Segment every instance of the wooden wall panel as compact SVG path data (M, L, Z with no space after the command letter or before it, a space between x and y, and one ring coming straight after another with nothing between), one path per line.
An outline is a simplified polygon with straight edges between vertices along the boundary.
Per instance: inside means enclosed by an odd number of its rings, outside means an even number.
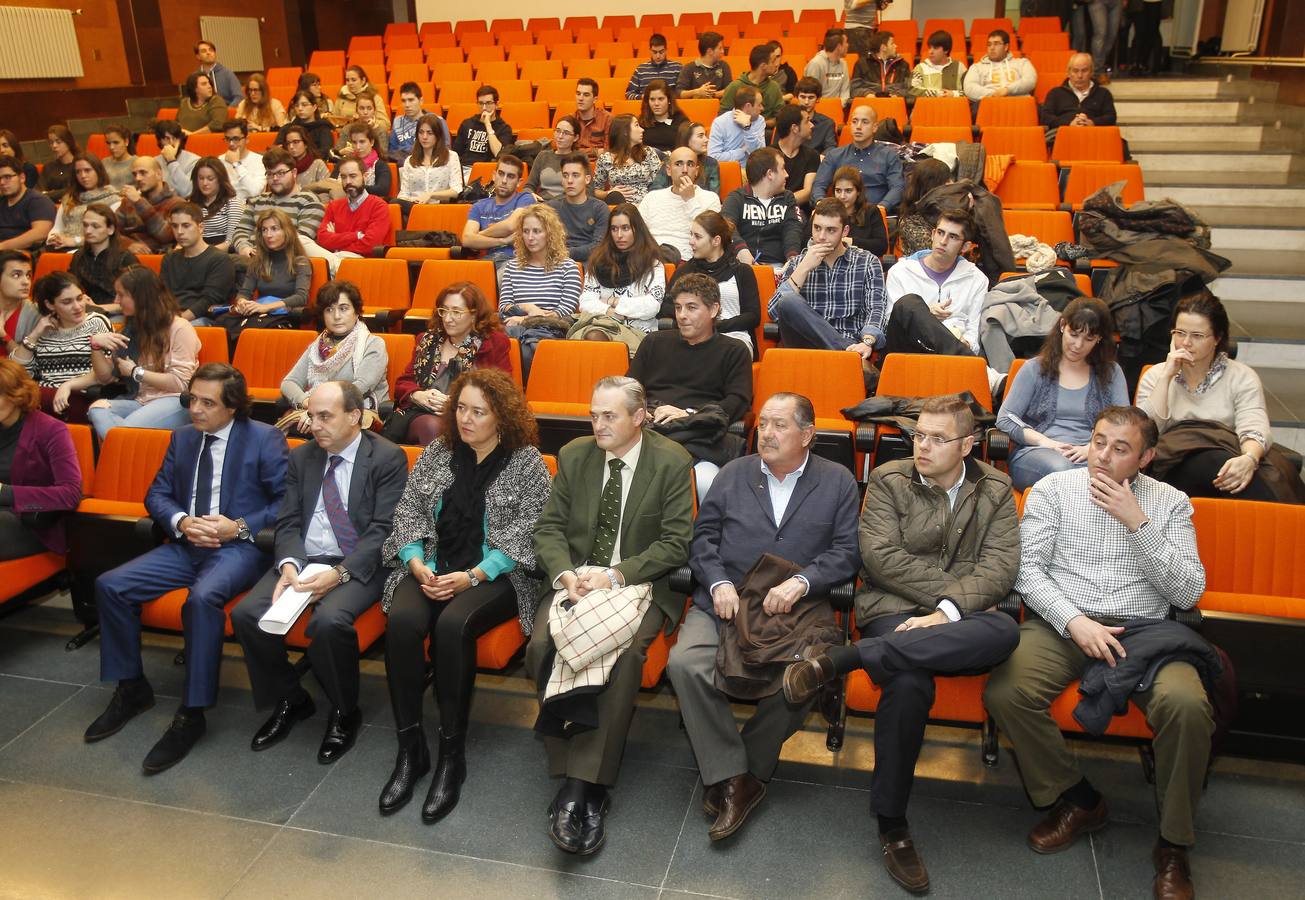
M82 9L82 14L73 18L85 73L81 79L44 79L0 81L0 93L24 92L36 89L61 88L65 89L125 85L131 83L116 0L21 0L21 5L46 8ZM5 35L4 40L21 40L21 35Z
M172 80L180 83L198 66L193 51L193 44L200 39L199 17L203 15L260 17L264 20L260 27L265 67L290 65L289 40L284 6L279 3L258 4L233 0L164 0L160 4L164 39L167 49L167 59ZM218 60L222 60L222 48L218 46Z

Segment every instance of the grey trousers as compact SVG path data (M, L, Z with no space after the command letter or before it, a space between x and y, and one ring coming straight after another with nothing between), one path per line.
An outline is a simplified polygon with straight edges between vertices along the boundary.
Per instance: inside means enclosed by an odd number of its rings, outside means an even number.
M693 605L681 626L669 657L668 673L676 693L687 732L705 785L712 785L748 771L763 782L772 778L783 745L790 736L800 729L814 701L794 707L785 700L782 690L759 701L755 712L740 731L736 724L729 697L716 688L714 679L719 627L715 617Z

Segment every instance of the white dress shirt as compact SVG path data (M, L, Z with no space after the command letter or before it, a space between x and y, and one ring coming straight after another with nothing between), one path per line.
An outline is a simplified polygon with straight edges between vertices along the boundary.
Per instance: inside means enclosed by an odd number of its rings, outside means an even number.
M611 476L610 465L611 460L619 458L624 465L621 471L621 498L620 517L617 524L617 534L610 565L615 566L621 562L620 536L624 519L629 491L642 449L642 433L639 439L625 455L618 457L609 451L604 453L604 467L600 491L606 487L608 480Z
M966 471L964 464L962 464L959 476L954 484L946 490L950 510L954 511L961 487L964 483ZM937 609L943 612L950 622L959 621L962 617L959 609L951 599L941 598L937 605ZM928 488L931 484L923 475L919 475L920 483Z
M175 537L182 537L181 533L177 526L181 520L187 516L217 515L220 511L220 496L225 455L234 423L234 419L217 432L213 433L214 440L210 449L213 465L213 471L209 509L199 510L194 507L198 484L199 456L192 476L190 494L187 506L190 512L179 512L174 514L170 523ZM204 440L208 435L202 435L200 444L202 457Z

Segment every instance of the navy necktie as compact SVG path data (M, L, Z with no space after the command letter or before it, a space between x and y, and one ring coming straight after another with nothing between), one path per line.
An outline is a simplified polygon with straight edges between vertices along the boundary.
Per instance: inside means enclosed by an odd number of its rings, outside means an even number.
M193 513L196 517L209 515L211 511L214 468L212 449L217 440L217 436L213 434L204 434L204 443L199 456L194 497Z
M330 525L343 555L348 556L356 547L358 540L357 532L348 516L335 476L336 467L344 460L338 455L332 455L326 471L322 488L324 505Z

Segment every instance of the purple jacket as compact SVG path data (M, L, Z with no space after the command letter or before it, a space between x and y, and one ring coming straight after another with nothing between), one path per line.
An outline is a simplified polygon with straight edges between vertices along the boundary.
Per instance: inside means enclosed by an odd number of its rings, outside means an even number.
M61 421L38 410L26 415L16 450L9 481L14 497L13 511L17 514L48 512L73 512L82 500L82 478L79 461L67 426ZM62 520L34 529L37 536L50 551L62 553L66 552L66 537Z

